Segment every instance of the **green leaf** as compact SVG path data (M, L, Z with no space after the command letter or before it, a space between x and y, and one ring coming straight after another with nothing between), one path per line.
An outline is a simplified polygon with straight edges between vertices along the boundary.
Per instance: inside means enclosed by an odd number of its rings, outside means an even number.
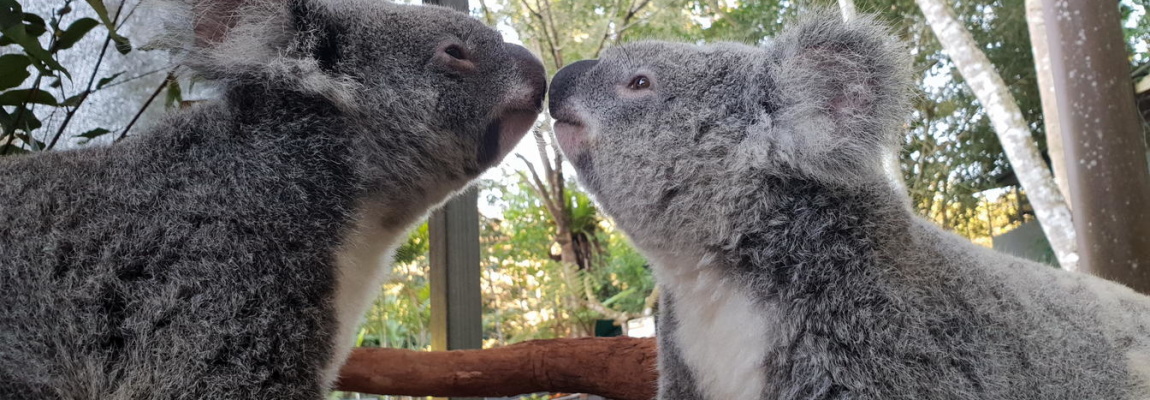
M15 136L26 143L28 143L32 149L37 150L41 150L45 148L46 144L38 140L26 133L20 134L15 134ZM31 129L24 131L31 131Z
M111 133L111 131L107 129L101 128L96 128L74 136L80 138L84 138L89 140L97 138L106 134Z
M118 77L122 75L125 72L120 72L101 79L97 82L96 89L98 90L102 88L109 83L113 81Z
M31 65L31 61L27 56L20 54L7 54L0 57L0 90L16 87L21 84L31 75L27 68Z
M85 0L91 6L105 26L110 29L114 29L114 26L108 14L108 11L102 0Z
M18 145L11 144L7 144L0 147L0 154L11 155L28 153L28 151L19 147Z
M128 38L118 35L120 34L111 33L112 37L116 50L122 54L127 54L132 51L132 46Z
M54 106L58 105L56 99L49 93L43 90L35 89L20 89L16 90L11 90L0 94L0 105L14 106L33 103Z
M24 13L23 20L26 22L25 27L25 32L33 37L38 37L44 34L47 30L47 25L43 18L35 14L29 13Z
M85 91L78 94L69 97L59 104L62 106L71 107L77 107L82 103L89 93L90 92Z
M0 33L22 47L25 53L38 63L36 65L38 69L45 73L49 72L48 69L59 71L70 77L70 75L65 68L56 61L51 54L42 47L37 39L28 36L23 25L18 25L5 28Z
M0 0L0 30L5 30L11 27L23 25L23 13L21 5L15 0Z
M172 108L179 105L182 100L183 101L181 88L177 80L173 79L169 81L167 88L166 99L165 104L166 108Z
M109 16L108 11L102 0L85 0L93 8L100 20L108 30L108 33L114 43L117 50L122 54L126 54L132 50L132 47L129 40L116 32L116 26Z
M30 109L17 107L12 116L9 128L9 131L14 131L18 130L27 131L33 131L40 128L42 126L42 122L38 119Z
M46 25L41 17L34 14L24 13L20 4L15 0L0 0L0 45L19 44L27 55L37 62L36 67L42 72L48 73L48 69L56 70L68 75L67 71L41 47L39 42L35 37L41 35L46 29Z
M71 23L65 30L60 33L52 50L54 52L70 48L81 39L92 29L100 24L97 20L90 18L82 18Z
M0 132L8 132L12 131L11 126L13 122L12 119L12 115L7 112L3 107L0 107ZM5 136L0 136L0 141L4 141L1 139Z

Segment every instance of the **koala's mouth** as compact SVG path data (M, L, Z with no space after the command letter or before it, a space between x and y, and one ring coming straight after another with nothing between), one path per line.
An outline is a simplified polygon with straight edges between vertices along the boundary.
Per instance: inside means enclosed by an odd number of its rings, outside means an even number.
M483 166L490 166L500 162L505 155L509 153L522 138L532 127L537 119L539 111L522 109L512 109L504 112L498 117L489 123L483 137L478 156L479 163Z
M583 151L584 143L584 139L586 135L586 127L580 120L566 118L556 119L553 127L555 135L560 147L569 159L574 159L577 155Z

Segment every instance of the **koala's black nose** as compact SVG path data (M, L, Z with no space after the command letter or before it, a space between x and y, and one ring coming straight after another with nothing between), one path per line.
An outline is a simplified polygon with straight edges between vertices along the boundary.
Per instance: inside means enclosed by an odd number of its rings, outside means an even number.
M525 98L520 100L523 104L517 104L516 107L526 110L530 110L538 113L542 111L542 103L547 87L545 71L543 65L540 60L523 47L515 44L505 43L505 48L515 64L521 78L528 89L530 94Z
M559 112L559 105L568 97L573 94L573 92L577 78L597 64L598 60L583 60L571 64L558 71L552 80L551 88L549 94L549 107L552 113Z

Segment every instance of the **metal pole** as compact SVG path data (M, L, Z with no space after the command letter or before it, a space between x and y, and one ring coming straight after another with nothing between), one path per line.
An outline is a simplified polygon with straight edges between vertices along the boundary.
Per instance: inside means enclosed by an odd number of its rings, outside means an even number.
M478 202L478 189L473 187L446 203L442 209L434 211L429 220L429 260L430 264L432 349L437 351L482 348L482 309L480 267ZM423 0L423 4L433 4L448 7L465 13L469 12L467 0ZM452 398L452 400L466 400L463 398Z
M1118 6L1113 1L1080 1L1044 0L1043 4L1055 90L1062 126L1063 141L1082 270L1126 285L1143 293L1150 293L1150 169L1147 164L1145 144L1135 104Z

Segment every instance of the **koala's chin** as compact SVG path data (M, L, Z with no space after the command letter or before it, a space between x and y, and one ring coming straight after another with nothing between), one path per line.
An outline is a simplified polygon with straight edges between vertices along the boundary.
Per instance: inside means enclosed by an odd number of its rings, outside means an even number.
M558 141L579 172L579 180L648 258L661 291L659 311L659 399L1054 399L1150 399L1150 299L1124 286L1084 274L1069 273L980 247L915 215L906 194L890 183L882 167L903 133L912 82L907 53L878 23L866 17L844 22L833 10L805 16L763 47L724 43L701 46L662 42L639 42L605 50L599 60L582 61L559 71L552 82L550 105Z

